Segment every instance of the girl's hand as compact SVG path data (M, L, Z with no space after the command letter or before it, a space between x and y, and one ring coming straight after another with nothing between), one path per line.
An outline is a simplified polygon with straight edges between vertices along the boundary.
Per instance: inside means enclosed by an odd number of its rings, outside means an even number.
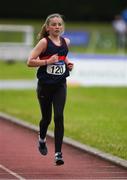
M74 66L75 65L71 62L68 62L67 66L70 72L71 70L72 72L72 70Z
M58 59L58 55L56 54L52 56L47 60L47 64L51 64L55 63L59 61Z

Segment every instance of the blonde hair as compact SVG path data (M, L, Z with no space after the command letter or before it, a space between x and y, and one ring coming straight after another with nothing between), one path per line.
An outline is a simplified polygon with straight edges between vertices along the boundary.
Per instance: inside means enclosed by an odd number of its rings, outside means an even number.
M55 13L50 15L46 18L44 25L43 23L41 30L38 35L37 38L39 40L40 40L44 37L47 37L49 34L46 29L46 26L48 26L50 21L50 19L54 18L55 17L61 18L63 22L63 26L64 24L63 16L57 13ZM64 30L63 29L63 31L64 31Z

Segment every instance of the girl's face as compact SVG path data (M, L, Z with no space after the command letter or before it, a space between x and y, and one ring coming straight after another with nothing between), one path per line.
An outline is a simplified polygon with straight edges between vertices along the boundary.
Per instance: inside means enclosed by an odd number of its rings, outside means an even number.
M49 33L49 35L58 36L64 31L64 26L62 18L58 17L53 17L55 18L51 18L49 21L49 23L46 28Z

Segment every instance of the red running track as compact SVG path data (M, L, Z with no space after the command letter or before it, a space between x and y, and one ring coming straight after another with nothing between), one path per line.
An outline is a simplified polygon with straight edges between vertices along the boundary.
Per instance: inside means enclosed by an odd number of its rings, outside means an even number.
M53 139L49 137L47 138L48 148L49 152L47 156L42 156L38 151L37 145L38 143L38 137L37 132L31 130L20 126L8 121L4 120L5 119L0 119L0 179L4 180L7 179L22 179L20 180L28 179L55 179L53 180L60 179L117 179L127 179L127 171L126 169L111 163L100 158L87 153L72 147L66 144L63 145L63 152L65 163L63 166L55 166L54 161L54 144Z

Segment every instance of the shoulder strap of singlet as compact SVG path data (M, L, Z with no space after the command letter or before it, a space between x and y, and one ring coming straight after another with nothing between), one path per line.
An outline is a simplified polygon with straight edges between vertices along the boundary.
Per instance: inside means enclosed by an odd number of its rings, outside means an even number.
M61 37L62 41L63 44L67 47L68 47L67 42L66 44L65 38Z

